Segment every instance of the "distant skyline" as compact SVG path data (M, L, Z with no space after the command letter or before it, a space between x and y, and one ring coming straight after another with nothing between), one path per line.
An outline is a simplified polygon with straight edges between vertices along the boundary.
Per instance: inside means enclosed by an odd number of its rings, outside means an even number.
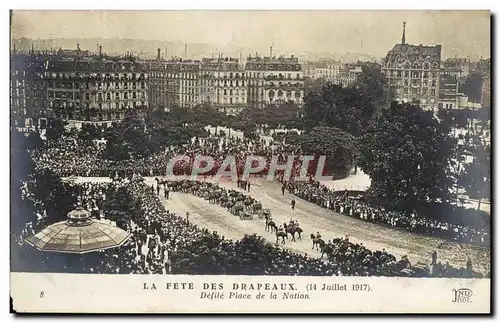
M268 53L270 45L278 52L296 53L311 52L327 52L334 53L355 52L380 57L384 56L396 43L401 43L402 25L406 21L406 41L410 44L436 45L441 43L443 57L468 57L475 59L481 57L490 57L490 13L486 11L13 11L11 28L12 38L25 37L35 39L68 38L119 38L216 44L222 46L246 47L262 53Z

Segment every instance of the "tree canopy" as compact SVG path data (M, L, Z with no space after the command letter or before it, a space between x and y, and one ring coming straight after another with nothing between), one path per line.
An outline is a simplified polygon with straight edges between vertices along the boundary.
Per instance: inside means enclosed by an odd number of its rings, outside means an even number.
M450 130L449 126L438 121L430 111L425 111L416 105L392 103L390 108L384 111L367 130L365 134L361 139L359 165L372 179L370 191L376 196L388 201L394 206L401 206L410 209L417 204L435 202L448 202L451 196L451 190L454 180L451 174L452 164L451 159L454 153L455 139L449 136Z
M489 147L482 147L477 150L473 162L465 165L464 170L461 174L459 184L465 189L468 196L475 199L481 200L481 199L490 197L491 177L491 159L490 161L491 151Z
M371 122L378 111L388 103L388 97L385 90L385 79L380 70L380 68L374 65L364 65L357 82L351 86L344 87L330 83L326 83L320 90L310 92L305 96L302 114L305 127L309 129L318 126L325 126L338 128L348 132L355 137L360 136Z
M481 102L482 85L483 81L482 76L480 73L473 73L468 76L468 77L463 85L460 85L459 91L467 95L470 102Z
M322 155L326 156L325 170L324 175L332 173L336 175L345 176L352 166L354 162L357 151L357 139L348 133L337 128L321 127L315 127L314 129L304 132L300 135L294 138L292 143L299 146L303 155L311 155L318 158ZM311 163L315 170L316 164Z
M103 153L104 158L112 160L125 160L133 158L144 158L162 151L167 147L182 145L190 142L191 138L207 136L206 131L199 124L193 123L192 111L184 109L185 113L178 109L174 109L169 112L158 110L154 111L147 119L142 118L136 113L132 111L127 114L121 123L116 123L106 130L104 137L107 141L105 149Z

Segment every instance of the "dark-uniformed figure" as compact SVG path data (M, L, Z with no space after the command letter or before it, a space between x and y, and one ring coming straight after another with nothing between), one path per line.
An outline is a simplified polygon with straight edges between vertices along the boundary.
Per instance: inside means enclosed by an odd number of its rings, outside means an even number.
M431 265L436 265L437 263L437 252L434 250L431 255L432 260L431 261Z
M296 203L294 199L292 199L291 204L292 210L296 209L295 208L295 205Z

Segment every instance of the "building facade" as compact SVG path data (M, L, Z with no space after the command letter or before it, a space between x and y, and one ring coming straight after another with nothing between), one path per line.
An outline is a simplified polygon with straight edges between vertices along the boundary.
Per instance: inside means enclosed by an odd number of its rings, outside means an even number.
M452 75L441 75L440 80L439 96L438 107L441 109L451 110L460 108L460 95L458 92L458 81L456 77Z
M38 127L42 129L46 127L48 115L47 102L47 84L44 73L46 61L50 56L45 54L25 53L20 53L12 52L10 59L10 106L12 126L19 128L31 128Z
M156 60L143 61L141 64L147 72L149 80L149 87L148 96L150 104L153 109L161 108L166 109L176 106L187 108L193 107L199 103L199 83L200 61L190 60L185 60L178 58L173 58L170 60L162 60L159 48Z
M346 64L339 69L339 72L333 82L335 84L341 85L345 87L352 85L357 82L359 76L362 72L362 68L363 67L354 65Z
M247 104L247 79L246 74L241 65L238 59L232 58L225 58L221 57L215 58L204 58L201 63L199 89L200 93L200 102L205 103L211 103L217 109L228 114L234 115L240 112Z
M337 82L337 81L339 77L341 68L341 64L336 64L332 65L328 65L327 67L321 68L316 68L314 78L318 79L321 78L333 83Z
M140 65L132 60L122 59L108 59L92 57L88 59L63 59L47 63L45 75L47 80L48 108L56 118L71 120L109 123L122 120L128 110L134 110L144 116L148 113L147 80L147 74Z
M157 59L153 61L146 61L142 63L143 68L147 71L149 84L148 87L148 96L150 107L153 109L165 109L175 105L180 105L180 97L179 93L180 89L180 65L172 62Z
M179 64L180 69L179 78L180 82L179 93L179 106L185 108L192 108L196 105L200 103L199 98L199 81L200 65L200 61L194 60L181 60L183 59L172 62L175 64Z
M282 56L278 58L274 57L248 57L245 68L248 78L248 104L253 107L262 108L269 104L275 104L292 103L301 105L303 103L304 91L304 78L302 68L297 58L293 56L287 58Z
M60 50L54 53L11 54L11 108L14 124L22 126L22 119L27 119L30 124L29 120L40 119L39 125L42 129L48 118L59 118L74 124L85 122L105 123L110 124L114 121L122 120L127 111L133 109L142 115L146 114L149 106L147 94L148 84L147 75L140 65L132 59L114 58L105 57L100 53L96 55L89 55L87 51L81 51L78 46L76 50Z
M490 85L491 79L490 73L483 75L483 81L481 95L481 106L484 107L491 107L491 94L490 90L491 84Z
M403 28L403 35L401 44L396 44L388 53L382 61L382 70L386 77L389 90L395 100L402 102L418 102L423 108L436 109L438 105L439 93L439 83L441 72L440 68L441 62L441 45L432 46L414 45L406 44L405 33L405 25Z

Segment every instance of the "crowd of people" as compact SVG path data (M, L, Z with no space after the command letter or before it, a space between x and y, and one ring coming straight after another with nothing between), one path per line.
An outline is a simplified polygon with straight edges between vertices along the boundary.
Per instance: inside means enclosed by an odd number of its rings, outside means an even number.
M76 176L95 177L113 177L117 174L121 176L136 174L143 176L166 176L169 163L175 156L183 155L190 158L190 162L180 161L176 162L172 171L173 175L191 175L194 161L197 156L208 156L214 159L214 165L211 170L202 173L202 175L214 175L218 172L227 156L234 156L238 174L242 174L248 156L256 156L263 157L266 161L265 167L255 175L268 175L273 156L278 156L278 164L286 164L287 156L299 154L300 149L296 146L281 144L277 145L261 140L252 140L248 139L212 137L204 138L194 138L190 144L167 148L164 152L144 158L136 158L120 161L109 160L102 158L102 153L106 144L100 143L85 143L74 136L69 135L62 138L57 144L53 144L33 152L34 161L39 169L47 168L52 170L62 177ZM293 175L299 175L301 163L297 157L293 165ZM315 165L313 161L309 166L311 170L315 172ZM202 160L201 167L207 165Z
M78 202L91 210L96 216L113 221L122 228L131 232L131 238L122 246L74 257L64 254L66 258L56 253L44 253L25 245L20 241L20 250L25 256L41 258L39 262L30 261L30 266L37 264L39 270L50 271L128 274L214 274L237 275L288 275L329 276L335 275L356 276L424 276L428 273L411 270L411 265L406 257L398 261L384 250L373 252L362 245L349 242L348 238L338 238L330 242L332 249L332 258L326 260L292 252L269 243L262 238L255 235L245 237L238 241L227 239L219 234L197 226L184 216L171 213L163 207L159 197L139 175L128 178L119 178L107 183L68 183L64 185L77 185L80 198ZM120 204L126 204L121 213L125 221L118 221L113 215L112 207ZM122 194L125 190L129 200L124 203Z
M361 220L379 223L421 234L436 236L446 239L462 243L466 243L484 246L489 246L490 242L489 228L485 227L471 227L463 224L455 223L450 223L436 220L419 215L415 212L407 213L399 211L387 210L384 207L367 203L359 196L350 196L345 192L341 192L335 191L315 181L305 181L294 183L292 191L295 195L303 199L346 216L357 218Z
M115 179L110 183L64 183L78 187L78 201L97 218L110 220L120 227L131 232L133 236L119 248L98 251L67 262L59 255L37 252L42 270L49 271L108 273L203 274L280 275L418 276L428 276L429 272L415 271L406 257L399 260L384 251L371 251L361 244L354 244L346 238L336 238L326 244L329 256L326 260L295 253L268 243L258 236L248 236L238 241L227 239L219 234L197 226L190 222L188 217L172 213L165 209L160 201L159 190L145 184L141 176L165 176L170 158L179 155L189 156L193 161L197 155L211 156L215 162L213 169L201 175L214 175L227 156L235 156L240 174L247 156L254 155L265 157L267 164L260 174L267 174L272 156L278 156L281 164L289 154L300 155L300 149L283 143L275 144L259 140L214 137L194 138L190 144L168 148L160 154L144 158L134 158L124 161L107 160L101 157L106 144L83 142L75 136L65 135L56 143L47 142L43 148L32 152L37 171L49 168L61 177L80 176L109 177ZM490 244L489 228L474 227L434 220L418 214L389 210L343 192L336 192L314 181L296 182L289 188L296 196L341 214L422 234L437 236L454 241L485 246ZM26 236L34 234L36 224L29 222L16 240L26 258L35 257L35 249L24 245L23 241ZM462 271L447 265L439 269L440 275L451 277L473 275L472 270ZM50 217L43 206L43 201L30 200L36 210L37 219L41 221ZM190 175L192 164L179 161L174 168L174 175ZM250 182L239 182L238 187L250 191ZM292 176L298 174L300 163L294 163ZM125 199L127 204L118 212L115 207ZM168 198L168 190L177 188L164 185L164 197ZM29 200L30 193L26 186L22 187L24 194ZM127 194L125 198L117 194Z

